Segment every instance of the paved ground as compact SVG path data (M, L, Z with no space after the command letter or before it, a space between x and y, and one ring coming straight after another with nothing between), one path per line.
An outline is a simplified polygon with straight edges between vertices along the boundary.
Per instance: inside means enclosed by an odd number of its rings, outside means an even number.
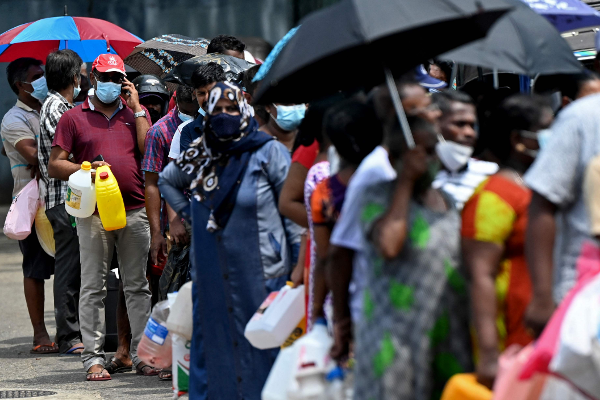
M86 382L83 368L79 357L59 357L55 355L37 356L29 354L33 333L29 320L22 288L21 254L17 242L6 238L0 231L0 398L5 398L2 392L6 390L22 390L51 391L57 394L40 399L128 399L136 397L140 399L167 399L172 398L170 382L161 382L155 377L136 376L133 372L113 375L113 380L106 382ZM55 333L55 326L53 310L52 281L47 281L46 286L46 322L51 338ZM0 207L0 223L2 227L8 207Z

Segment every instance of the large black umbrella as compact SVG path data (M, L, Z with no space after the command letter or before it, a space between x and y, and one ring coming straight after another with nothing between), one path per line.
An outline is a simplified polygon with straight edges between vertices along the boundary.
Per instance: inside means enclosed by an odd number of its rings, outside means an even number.
M335 5L309 15L300 22L300 27L278 55L264 79L255 99L259 102L307 102L343 90L371 87L384 81L384 66L397 76L410 70L422 61L484 36L492 24L511 7L502 0L343 0Z
M191 58L179 64L172 69L170 73L166 75L164 79L168 82L191 85L191 77L194 71L200 66L213 62L222 66L229 81L241 83L242 72L256 65L239 58L217 53L212 53Z
M453 50L446 53L438 58L453 60L460 63L502 70L524 75L534 76L540 74L568 74L581 72L582 67L574 55L569 45L552 24L525 4L518 0L505 0L515 4L515 8L500 19L489 31L486 37Z

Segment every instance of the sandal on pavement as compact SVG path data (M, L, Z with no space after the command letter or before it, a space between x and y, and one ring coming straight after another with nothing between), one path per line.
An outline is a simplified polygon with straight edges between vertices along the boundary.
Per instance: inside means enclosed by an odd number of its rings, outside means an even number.
M59 351L58 346L53 342L49 345L37 345L33 347L30 351L30 354L49 354L58 353Z
M118 359L114 356L106 366L105 364L105 369L107 370L109 374L127 372L132 370L132 365L128 366L124 364L122 360Z
M136 373L137 375L150 376L154 376L158 375L159 371L155 368L151 366L140 362L136 368Z
M110 375L107 370L103 368L102 371L98 372L87 372L86 377L87 381L107 381L112 379ZM100 364L95 364L101 366L103 366ZM91 369L93 366L89 368Z
M162 369L158 374L158 376L159 380L164 381L171 381L172 379L172 371L167 369Z
M83 353L84 348L83 344L78 344L80 345L76 345L71 348L64 353L59 354L59 357L66 356L81 356L82 351Z

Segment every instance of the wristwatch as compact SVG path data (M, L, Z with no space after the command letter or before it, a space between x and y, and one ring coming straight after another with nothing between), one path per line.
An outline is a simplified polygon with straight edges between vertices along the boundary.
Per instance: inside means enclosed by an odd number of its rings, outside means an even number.
M146 117L146 112L147 111L143 110L142 111L134 113L134 118L142 117Z

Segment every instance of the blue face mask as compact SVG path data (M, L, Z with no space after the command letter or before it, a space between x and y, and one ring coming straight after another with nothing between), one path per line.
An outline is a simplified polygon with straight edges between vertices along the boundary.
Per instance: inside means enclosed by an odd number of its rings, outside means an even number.
M193 117L187 114L183 113L180 111L178 111L178 115L182 122L185 122L193 119Z
M552 133L553 132L549 129L546 129L538 131L537 136L538 141L540 149L544 149L547 145L549 140Z
M118 98L120 94L122 89L121 84L116 83L112 82L103 82L97 81L97 86L95 90L95 95L102 103L107 104L111 104Z
M198 113L204 117L206 115L206 111L201 107L198 109Z
M275 105L277 112L277 117L275 120L276 124L284 131L292 131L298 128L303 119L304 119L306 108L304 104L300 104L292 106Z
M77 98L81 91L81 90L80 86L78 86L74 88L74 90L73 99Z
M39 101L43 103L48 93L48 89L46 80L45 75L39 78L32 82L23 82L26 83L30 83L34 89L33 92L26 92Z
M241 115L230 115L225 113L221 113L216 115L211 115L207 121L210 127L210 129L217 138L223 141L237 138L241 134L240 130L241 120Z

